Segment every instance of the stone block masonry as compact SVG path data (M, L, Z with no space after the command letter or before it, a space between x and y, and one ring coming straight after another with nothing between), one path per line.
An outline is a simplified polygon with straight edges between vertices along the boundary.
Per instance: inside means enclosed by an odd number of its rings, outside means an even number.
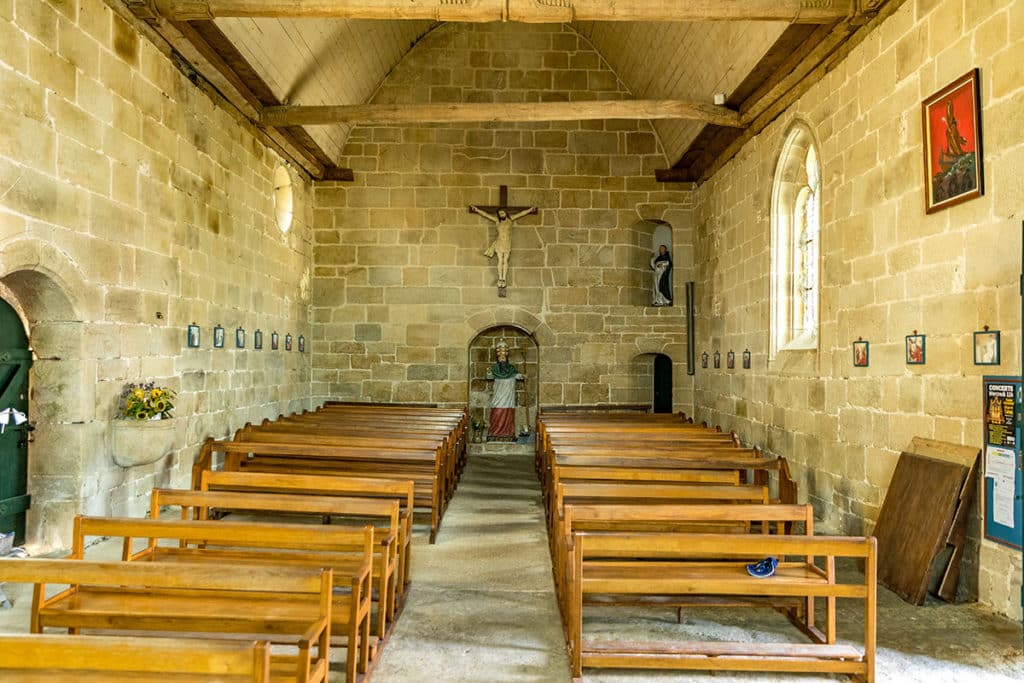
M1023 98L1024 4L1012 1L910 0L697 192L694 244L699 302L697 352L751 348L753 371L698 371L695 396L698 415L794 461L800 485L830 527L853 533L871 532L900 452L915 435L981 447L982 374L1019 375L1020 327L1021 175L1024 171L1024 137L1020 135ZM821 288L819 349L815 352L783 352L769 359L769 222L773 176L783 140L796 120L810 126L820 153L822 176ZM981 70L985 176L985 196L931 215L925 215L920 101L977 66ZM1020 622L1020 553L980 539L980 519L974 518L965 574L967 594L976 593L981 602ZM973 365L972 333L986 325L1002 331L1002 363L998 368ZM904 338L915 329L927 335L927 365L909 366L904 363ZM852 367L852 340L870 340L870 368Z
M668 164L649 123L585 121L557 123L353 127L339 163L359 169L353 184L321 183L315 188L314 275L314 396L356 400L370 393L379 400L407 400L465 404L472 395L469 344L479 333L494 326L514 326L537 339L540 386L529 394L544 403L650 402L650 381L634 375L636 357L667 352L676 364L676 410L691 410L684 363L685 323L682 307L650 308L651 230L649 220L670 222L676 239L677 291L691 274L692 190L688 185L658 185L641 171ZM631 97L597 53L568 26L443 25L426 36L380 86L376 103L413 103L424 88L446 101L537 101L541 99L618 99ZM468 212L467 205L496 205L499 185L508 185L510 205L539 207L538 214L520 218L513 227L507 299L497 297L495 262L482 254L497 234L494 224ZM517 64L542 64L568 37L574 49L542 72L518 70ZM475 50L450 50L451 44L473 43Z
M309 406L310 355L268 351L271 330L310 337L307 316L312 248L310 185L292 173L298 211L290 232L284 235L274 223L273 172L283 162L209 95L192 85L159 48L140 36L133 25L101 1L8 0L0 3L0 219L0 295L24 313L39 360L33 371L31 413L39 428L29 454L29 543L39 548L68 547L74 513L143 515L151 486L187 484L189 468L203 438L227 435L242 424ZM127 382L153 381L178 391L176 452L156 464L123 470L108 457L109 423L116 413L116 397ZM194 320L203 327L202 349L185 348L185 327ZM212 349L212 328L219 323L227 329L227 349ZM268 335L262 352L252 350L252 332L259 327ZM234 328L247 328L246 349L234 350Z

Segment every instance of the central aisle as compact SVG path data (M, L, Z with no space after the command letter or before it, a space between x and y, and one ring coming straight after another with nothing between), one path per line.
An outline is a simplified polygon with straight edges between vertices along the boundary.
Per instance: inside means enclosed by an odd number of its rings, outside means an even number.
M546 683L569 680L569 668L554 595L539 486L533 470L532 447L526 447L523 454L471 455L458 490L445 514L435 546L427 545L424 533L417 533L414 539L411 591L403 611L371 677L374 683L502 683Z

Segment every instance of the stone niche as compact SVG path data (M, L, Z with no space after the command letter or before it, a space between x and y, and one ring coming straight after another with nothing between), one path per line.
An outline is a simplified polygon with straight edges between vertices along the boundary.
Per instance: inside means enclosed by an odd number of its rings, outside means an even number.
M471 420L483 424L488 424L491 393L491 382L487 380L487 371L495 361L495 350L500 340L504 339L509 347L509 360L526 379L517 383L516 398L516 433L520 434L525 426L533 433L538 402L539 376L539 347L534 338L519 328L508 326L496 326L483 331L472 340L469 346L469 393L468 402ZM486 437L486 429L482 432Z

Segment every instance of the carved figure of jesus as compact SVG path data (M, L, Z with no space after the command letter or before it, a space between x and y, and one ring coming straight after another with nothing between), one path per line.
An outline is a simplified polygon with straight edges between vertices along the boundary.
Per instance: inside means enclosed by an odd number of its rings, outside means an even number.
M472 204L469 208L472 213L476 213L497 225L497 237L483 254L489 258L498 255L498 287L506 287L508 261L511 250L511 228L514 222L520 218L537 212L537 207L530 207L510 215L503 209L498 209L496 214L492 214Z

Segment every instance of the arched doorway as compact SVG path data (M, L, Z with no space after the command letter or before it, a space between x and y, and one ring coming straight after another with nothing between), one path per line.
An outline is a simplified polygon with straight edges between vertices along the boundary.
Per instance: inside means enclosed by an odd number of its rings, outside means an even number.
M516 382L515 397L515 432L520 435L525 427L532 433L536 418L539 395L539 347L534 337L519 327L510 325L498 325L483 330L472 339L469 345L469 393L468 402L472 424L488 425L493 381L488 378L488 371L495 362L495 351L500 341L504 340L508 346L508 359L525 379ZM485 437L488 431L485 426L481 431Z
M99 471L89 466L98 458L106 456L104 431L96 427L96 366L82 360L84 328L79 309L96 316L95 300L87 297L89 289L71 265L59 258L59 252L23 247L9 248L0 255L0 297L16 311L17 325L27 335L31 350L32 364L28 379L27 408L36 427L27 454L27 493L31 495L31 508L26 510L24 542L32 555L70 546L73 515L84 511L84 502L96 489ZM102 506L102 498L93 496L92 500ZM14 267L4 274L4 265Z
M654 413L673 413L673 386L672 377L673 367L671 358L664 354L658 354L654 357L653 370L653 380L652 405Z
M28 446L31 424L28 420L29 406L29 369L32 363L32 355L23 323L17 311L0 297L0 535L15 532L14 543L21 544L25 541L26 515L30 501L28 493Z

